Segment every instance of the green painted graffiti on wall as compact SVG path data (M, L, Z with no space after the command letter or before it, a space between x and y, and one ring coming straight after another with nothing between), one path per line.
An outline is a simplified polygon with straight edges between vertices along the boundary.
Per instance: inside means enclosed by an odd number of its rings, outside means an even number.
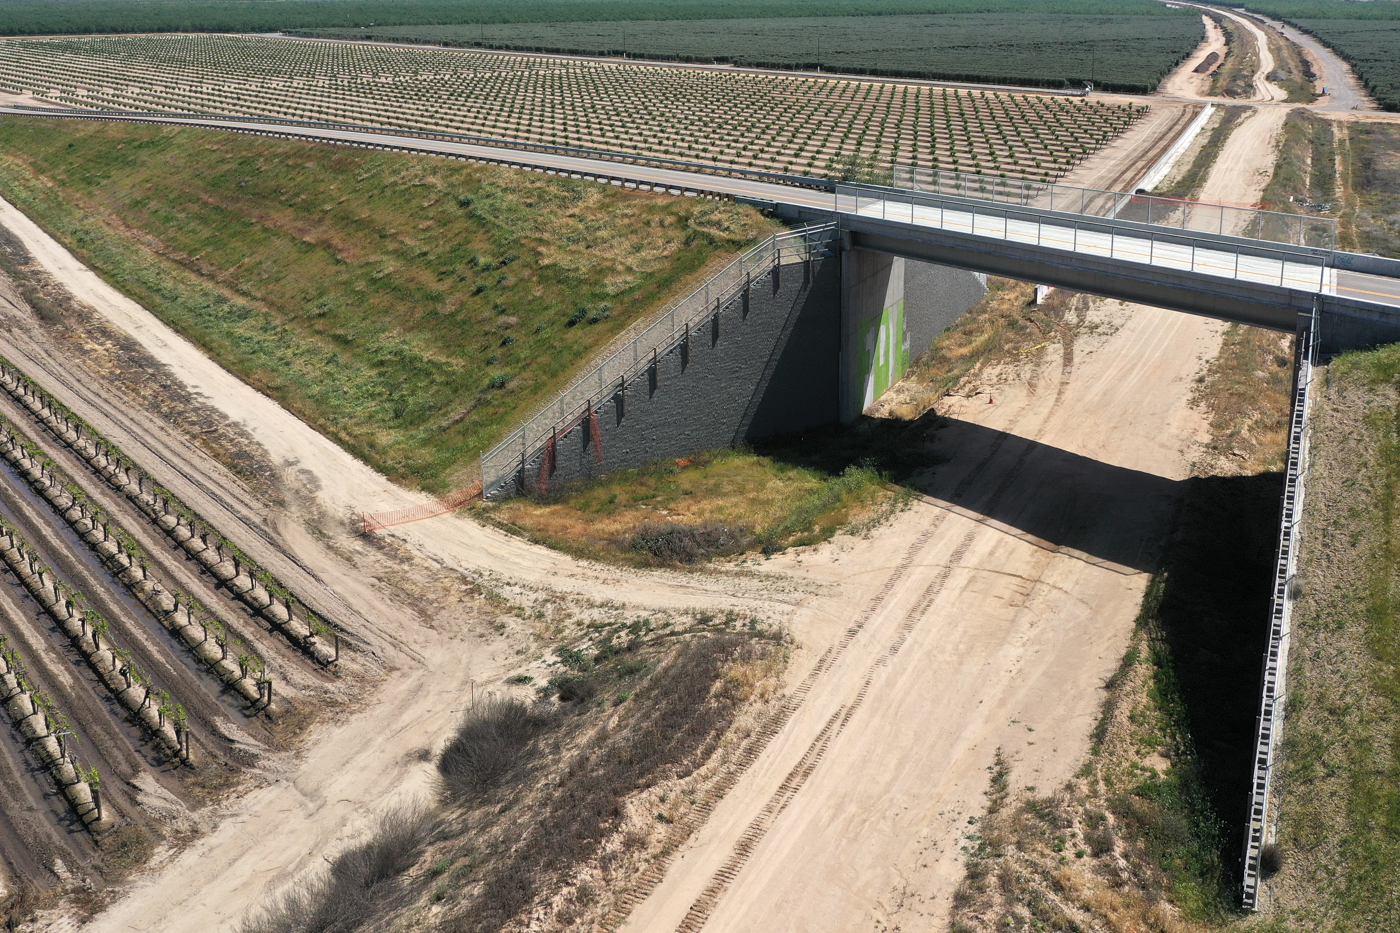
M896 382L900 379L910 365L910 354L904 319L904 300L900 299L893 305L883 308L878 319L870 318L858 322L858 345L860 349L859 377L863 390L862 409L867 408Z

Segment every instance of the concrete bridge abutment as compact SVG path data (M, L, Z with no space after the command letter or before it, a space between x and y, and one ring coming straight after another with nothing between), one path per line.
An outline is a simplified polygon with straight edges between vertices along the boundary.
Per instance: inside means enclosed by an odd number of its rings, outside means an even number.
M584 417L558 427L541 449L524 452L513 484L487 492L496 495L543 490L559 484L670 457L682 458L696 453L854 420L904 374L913 358L985 293L985 276L866 250L845 248L819 258L777 266L751 280L748 288L685 333L684 340L656 355L631 377L603 388Z

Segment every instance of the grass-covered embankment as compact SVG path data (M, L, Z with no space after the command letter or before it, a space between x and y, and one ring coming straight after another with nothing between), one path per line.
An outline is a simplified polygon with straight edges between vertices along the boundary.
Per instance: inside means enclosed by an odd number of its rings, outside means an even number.
M1347 197L1342 226L1344 248L1391 257L1400 257L1400 127L1394 124L1357 122L1347 125L1343 163L1347 193Z
M469 475L478 453L563 381L588 355L642 313L662 303L717 255L739 250L770 231L757 211L727 203L623 192L598 185L438 159L199 130L12 118L0 120L0 195L16 204L101 275L200 346L219 362L391 477L441 491Z
M1279 841L1284 867L1264 891L1284 929L1366 933L1400 926L1400 738L1400 345L1342 357L1329 365L1315 417L1298 600L1293 617L1287 703L1278 776Z

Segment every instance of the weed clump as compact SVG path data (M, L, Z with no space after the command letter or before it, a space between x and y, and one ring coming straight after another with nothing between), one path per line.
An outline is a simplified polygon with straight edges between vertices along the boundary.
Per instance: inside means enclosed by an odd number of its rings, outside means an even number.
M441 794L450 801L470 802L497 786L524 764L530 743L548 724L548 716L517 699L493 699L474 708L459 726L455 735L440 755L437 764Z
M736 553L745 547L749 536L742 528L716 521L695 524L686 524L657 522L644 524L628 538L628 547L633 551L647 554L660 561L691 564L713 557Z
M338 856L326 873L297 882L270 905L244 920L239 933L351 933L371 926L402 902L407 891L399 878L416 862L437 828L438 820L431 810L418 806L410 806L388 812L379 823L370 840Z
M446 933L484 933L499 930L521 914L551 884L594 856L618 826L627 798L665 775L671 779L684 778L710 756L746 698L744 692L726 681L725 673L735 665L764 658L773 649L735 633L695 639L683 645L636 690L635 711L612 728L596 732L561 769L559 781L538 818L515 837L490 864L479 889L442 928ZM568 667L593 665L597 681L596 662L574 652L565 659ZM576 672L569 677L590 677Z

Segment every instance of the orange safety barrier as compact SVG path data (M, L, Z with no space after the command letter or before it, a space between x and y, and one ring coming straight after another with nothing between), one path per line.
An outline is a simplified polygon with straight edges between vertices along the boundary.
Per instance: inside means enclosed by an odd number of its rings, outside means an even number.
M479 481L464 489L443 498L418 506L397 510L378 513L362 513L363 533L368 534L380 529L438 516L453 511L482 496L482 485Z

